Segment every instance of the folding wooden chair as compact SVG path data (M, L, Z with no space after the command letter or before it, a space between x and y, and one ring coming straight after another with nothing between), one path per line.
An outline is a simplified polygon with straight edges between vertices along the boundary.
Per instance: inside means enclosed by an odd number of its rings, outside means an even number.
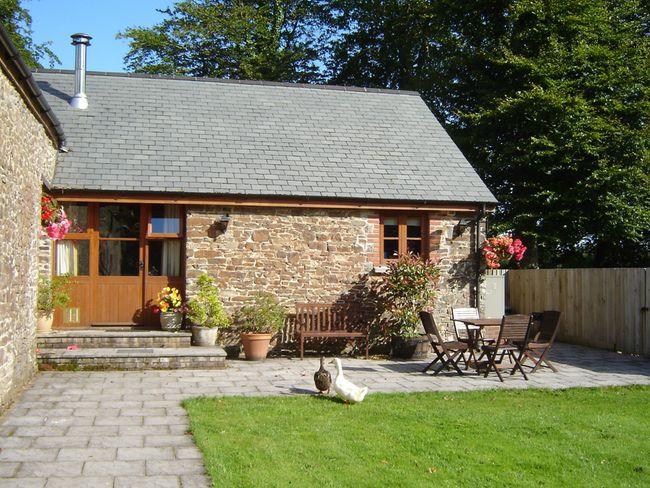
M486 354L487 362L484 377L487 377L490 371L495 371L500 380L504 381L500 371L504 354L507 355L513 364L510 374L513 375L518 369L527 381L529 379L521 366L521 360L528 344L532 321L532 316L528 315L506 315L502 319L497 339L494 344L483 344L482 351ZM496 357L501 352L501 358L497 362Z
M533 366L526 366L531 367L534 374L540 366L550 368L553 372L557 372L557 370L547 357L553 344L559 328L560 317L561 313L558 311L544 311L541 315L539 328L532 336L526 347L523 351L522 366L528 358L533 362Z
M469 326L459 320L464 319L476 319L480 318L479 312L477 308L452 308L452 318L456 335L458 341L466 342L470 339L468 331L472 331L479 335L480 332L480 327L469 325Z
M465 363L466 369L468 365L463 353L469 349L468 344L460 341L444 341L436 325L432 313L425 311L421 311L420 316L425 332L431 344L434 353L437 357L422 371L425 373L433 366L440 361L440 364L434 372L434 376L444 369L454 369L458 374L462 375L463 373L458 366L458 362L462 359Z

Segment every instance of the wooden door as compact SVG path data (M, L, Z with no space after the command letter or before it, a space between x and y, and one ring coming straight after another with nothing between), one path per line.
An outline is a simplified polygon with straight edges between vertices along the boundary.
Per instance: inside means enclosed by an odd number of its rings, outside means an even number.
M56 243L54 257L54 274L71 274L69 289L71 304L64 310L55 312L54 328L62 328L117 325L143 325L157 327L160 319L151 311L158 293L164 286L172 286L184 291L184 242L182 238L184 225L182 207L170 205L121 204L105 203L77 204L67 203L66 211L75 215L79 224L73 233L68 234L64 240Z
M153 312L158 293L166 286L178 288L184 296L185 274L185 253L183 236L184 222L182 206L162 205L143 205L143 210L147 216L146 238L144 244L145 255L144 266L145 273L144 286L144 313L146 323L157 327L159 323L159 316Z
M144 265L143 234L145 226L144 214L139 204L102 204L97 205L97 230L94 237L96 265L96 278L93 285L91 319L93 325L131 325L144 323L143 305Z

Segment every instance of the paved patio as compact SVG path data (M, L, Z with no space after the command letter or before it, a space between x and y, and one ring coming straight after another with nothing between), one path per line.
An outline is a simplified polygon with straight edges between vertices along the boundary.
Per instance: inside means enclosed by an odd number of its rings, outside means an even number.
M302 361L293 359L275 359L260 363L230 362L227 370L216 371L198 370L123 372L42 372L0 421L0 487L93 487L206 487L211 485L202 465L200 454L187 432L187 418L179 403L184 398L202 395L287 395L314 392L312 374L317 369L318 359L313 358ZM561 371L555 375L547 370L530 376L528 383L519 376L509 377L503 385L493 375L487 379L473 375L461 377L445 374L435 377L422 375L423 362L407 362L343 359L344 369L351 381L369 386L371 392L461 391L494 388L556 388L643 384L650 384L650 361L582 347L557 344L552 358Z

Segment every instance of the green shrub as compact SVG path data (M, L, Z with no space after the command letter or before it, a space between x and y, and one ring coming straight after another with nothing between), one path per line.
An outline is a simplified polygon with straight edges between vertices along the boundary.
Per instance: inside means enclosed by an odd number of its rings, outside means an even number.
M56 276L51 279L45 276L39 276L37 295L37 304L36 311L38 317L47 317L53 314L55 308L65 308L70 302L71 298L67 292L67 288L69 284L69 278L66 274L61 276Z
M385 308L389 316L385 330L386 335L392 336L413 337L417 335L420 324L419 312L428 307L432 306L440 273L438 266L432 261L423 259L413 254L407 254L402 256L396 261L390 263L381 288L380 295L384 302Z
M226 313L219 297L219 290L211 277L204 273L199 276L197 281L198 289L197 294L188 302L188 317L192 323L198 326L213 328L215 327L228 328L231 324L230 319Z
M266 293L258 293L254 295L252 302L241 307L238 311L235 317L235 323L240 331L246 333L273 333L279 331L283 328L286 317L286 312L273 295Z

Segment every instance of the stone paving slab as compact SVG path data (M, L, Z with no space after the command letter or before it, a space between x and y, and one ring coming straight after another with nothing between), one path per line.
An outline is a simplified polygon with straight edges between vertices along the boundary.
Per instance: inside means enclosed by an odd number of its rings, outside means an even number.
M0 487L123 487L160 487L195 488L211 486L202 464L201 455L187 431L188 421L180 403L183 399L203 395L217 396L228 395L256 396L309 394L314 392L313 373L318 367L318 358L309 358L304 360L283 358L258 362L230 361L226 370L116 371L92 372L42 372L14 405L0 420ZM561 372L555 374L547 370L532 374L528 383L519 375L507 377L505 383L500 383L494 374L487 378L473 374L461 377L444 373L435 377L420 372L429 361L403 361L343 359L346 376L357 384L370 386L369 402L374 392L465 391L498 388L558 388L642 384L650 384L650 361L588 348L558 344L551 357Z

